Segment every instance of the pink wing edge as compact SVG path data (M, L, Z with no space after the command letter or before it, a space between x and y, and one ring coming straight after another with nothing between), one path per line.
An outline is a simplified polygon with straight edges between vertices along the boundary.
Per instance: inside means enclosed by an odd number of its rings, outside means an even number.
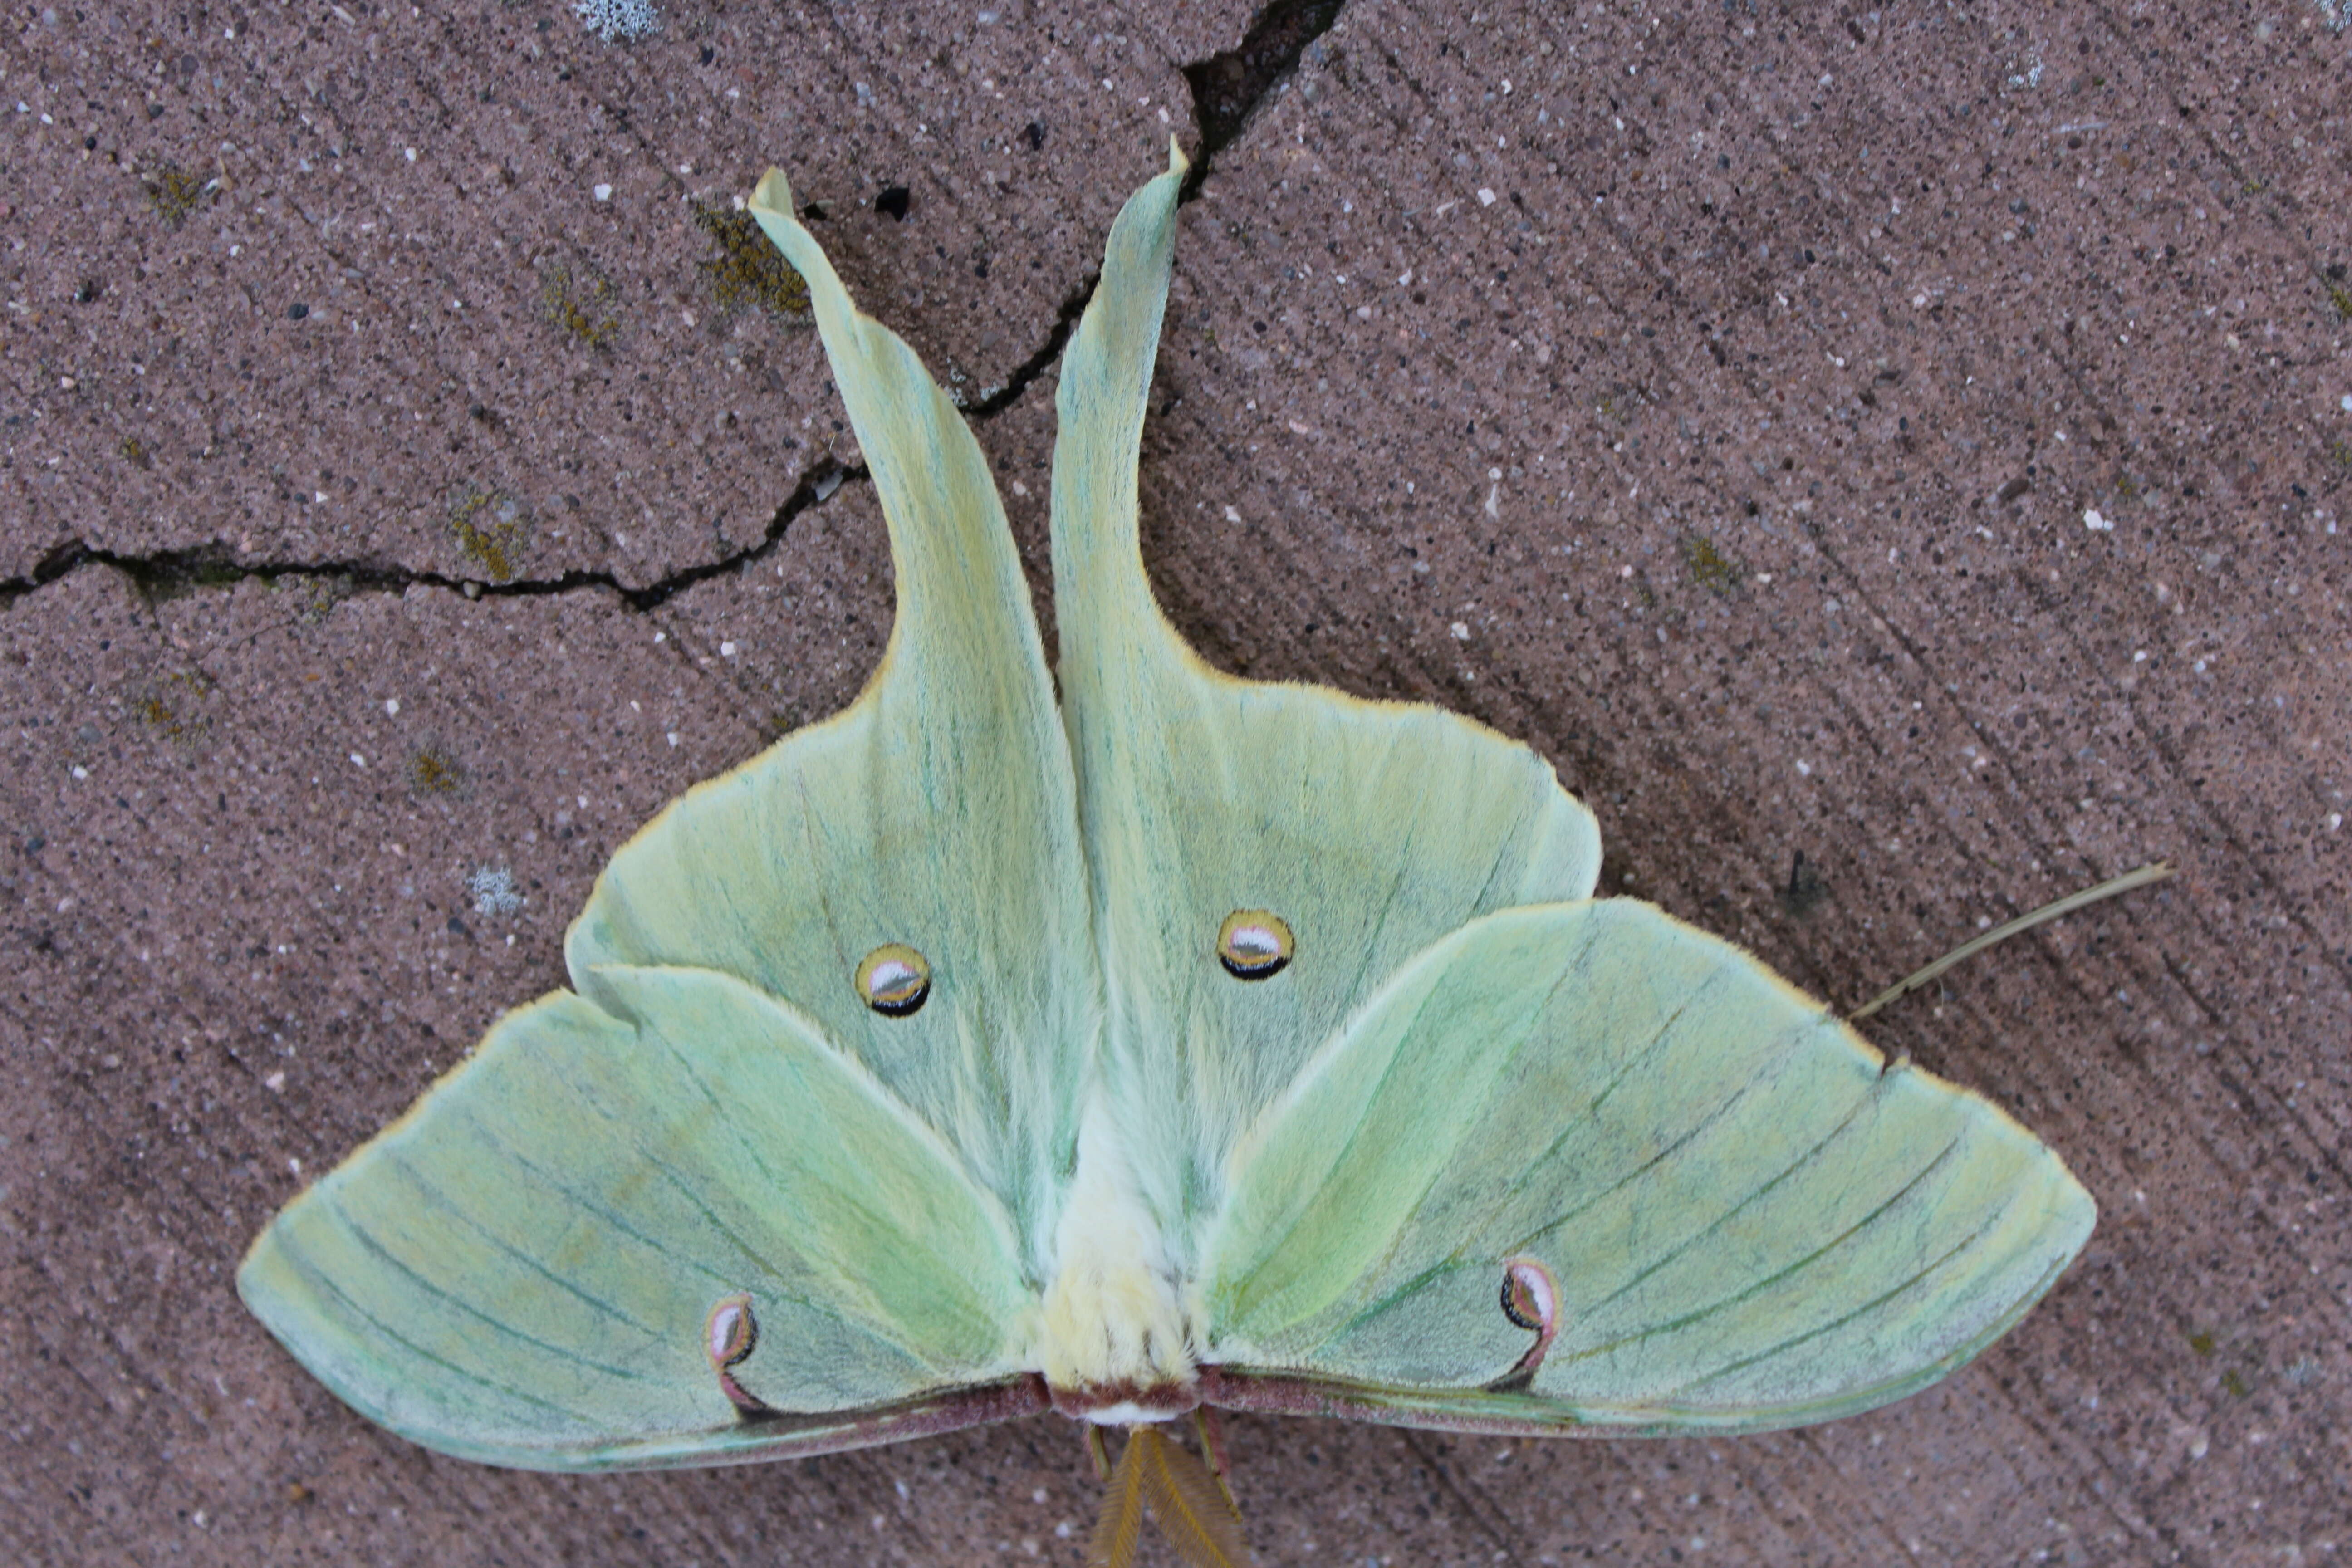
M854 1411L805 1415L783 1413L745 1416L731 1427L683 1439L665 1439L573 1451L557 1462L564 1469L660 1469L751 1464L863 1448L1028 1416L1051 1408L1044 1378L1028 1373L1001 1382L967 1386Z

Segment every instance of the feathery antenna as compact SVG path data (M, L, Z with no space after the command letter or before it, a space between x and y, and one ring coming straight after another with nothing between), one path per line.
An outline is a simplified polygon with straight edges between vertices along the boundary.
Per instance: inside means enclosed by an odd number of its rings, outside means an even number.
M1131 1427L1110 1478L1102 1510L1088 1546L1087 1568L1133 1568L1139 1551L1146 1505L1186 1568L1240 1568L1246 1560L1236 1513L1219 1479L1202 1461L1151 1426Z

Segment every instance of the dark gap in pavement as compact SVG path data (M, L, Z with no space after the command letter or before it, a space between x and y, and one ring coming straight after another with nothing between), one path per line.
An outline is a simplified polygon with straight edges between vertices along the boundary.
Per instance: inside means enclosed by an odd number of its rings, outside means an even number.
M1259 11L1236 47L1178 68L1191 90L1201 141L1180 194L1180 203L1196 199L1218 153L1240 136L1264 105L1286 85L1307 47L1337 23L1346 0L1275 0ZM965 412L975 420L991 417L1013 405L1062 354L1099 280L1094 272L1063 303L1048 337L993 395L971 405Z
M1193 96L1195 119L1202 135L1200 152L1185 184L1184 200L1195 196L1214 157L1241 135L1265 103L1286 86L1307 47L1336 24L1346 0L1275 0L1259 12L1238 47L1181 68Z
M255 578L271 582L287 579L340 582L354 592L401 593L413 586L439 587L477 598L546 596L585 589L609 590L635 611L651 611L687 588L761 560L781 542L795 517L829 498L849 480L869 477L864 465L846 468L828 461L804 477L777 510L760 542L716 560L684 568L639 587L628 587L609 572L573 571L556 577L499 583L391 566L367 560L319 563L236 562L218 543L142 555L122 554L71 541L51 551L25 576L0 582L0 614L22 598L88 565L110 566L131 579L152 604Z

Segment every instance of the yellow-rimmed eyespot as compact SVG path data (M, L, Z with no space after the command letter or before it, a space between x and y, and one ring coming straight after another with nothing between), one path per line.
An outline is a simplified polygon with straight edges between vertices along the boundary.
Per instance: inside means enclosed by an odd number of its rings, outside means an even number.
M891 1018L911 1016L925 1004L930 990L930 967L921 953L914 948L899 943L888 943L871 951L860 963L856 973L856 987L861 1001L877 1012Z
M1237 910L1226 917L1220 931L1216 951L1220 962L1231 975L1245 980L1262 980L1273 976L1291 962L1296 949L1291 928L1279 916L1265 910Z

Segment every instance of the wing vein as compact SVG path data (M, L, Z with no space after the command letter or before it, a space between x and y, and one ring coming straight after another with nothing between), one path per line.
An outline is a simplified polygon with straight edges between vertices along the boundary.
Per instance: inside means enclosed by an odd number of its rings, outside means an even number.
M480 1223L432 1182L412 1163L387 1150L387 1160L434 1204L442 1208L509 1258L597 1310L652 1338L659 1338L658 1331L541 1263Z
M361 1247L431 1297L499 1331L554 1356L625 1381L646 1382L642 1373L599 1362L527 1332L452 1294L403 1260L338 1202L332 1205L347 1232Z
M1517 1059L1535 1036L1538 1023L1548 1013L1579 964L1563 964L1540 1003L1528 1011L1524 1025L1496 1075ZM1443 1166L1434 1169L1399 1222L1389 1253L1368 1274L1384 1268L1407 1239L1433 1192L1444 1182L1451 1168ZM1379 1304L1350 1320L1349 1327L1357 1325L1390 1302L1402 1298L1446 1268L1459 1264L1476 1237L1467 1237L1444 1258ZM1579 959L1591 949L1589 942L1579 950Z
M1938 1154L1855 1223L1810 1252L1746 1287L1694 1311L1603 1343L1580 1350L1559 1360L1570 1361L1584 1359L1685 1328L1755 1296L1807 1268L1853 1239L1890 1212L1948 1158L1961 1140L1956 1136Z
M335 1297L352 1315L362 1320L385 1338L462 1381L538 1406L586 1426L594 1425L591 1418L562 1405L480 1374L454 1363L402 1334L344 1291L331 1275L289 1237L285 1254L306 1278Z
M1391 879L1386 896L1366 941L1355 980L1345 994L1358 996L1365 994L1367 979L1381 946L1381 938L1398 899L1413 867L1412 857L1418 823L1408 823L1405 839L1396 855L1396 874Z
M1710 974L1661 1022L1652 1037L1614 1074L1578 1117L1570 1118L1557 1137L1526 1166L1511 1185L1508 1197L1515 1198L1535 1179L1535 1173L1549 1162L1597 1113L1622 1083L1664 1044L1685 1015L1722 978L1719 972ZM1576 966L1580 972L1588 966L1594 942L1588 937Z
M666 1259L700 1272L726 1289L740 1288L740 1282L719 1273L694 1258L677 1252L654 1237L630 1224L623 1215L581 1194L552 1172L509 1148L507 1155L540 1183L582 1210L593 1215L621 1233L654 1250ZM748 1256L756 1258L706 1207L703 1212L715 1226ZM639 1150L640 1156L676 1185L679 1184L675 1174ZM478 1126L478 1120L467 1118Z
M1582 1204L1537 1228L1509 1250L1519 1253L1531 1250L1542 1240L1670 1160L1727 1115L1755 1087L1756 1079L1751 1076L1698 1121L1645 1161Z
M1669 1399L1683 1397L1695 1389L1781 1353L1796 1346L1835 1331L1885 1305L1942 1268L1983 1237L1996 1222L1989 1220L1904 1280L1839 1317L1790 1337L1753 1354L1734 1361L1676 1387L1665 1396Z
M1850 1127L1871 1100L1867 1094L1858 1099L1832 1128L1798 1157L1685 1241L1634 1275L1610 1294L1586 1305L1586 1311L1610 1305L1647 1279L1681 1258L1807 1164Z
M1361 1098L1361 1109L1346 1138L1333 1155L1322 1179L1328 1182L1329 1173L1345 1161L1391 1077L1398 1069L1402 1057L1402 1041L1411 1036L1435 993L1434 985L1416 1002L1412 1016L1398 1031L1399 1048L1392 1049L1377 1079ZM1323 1190L1319 1184L1294 1212L1278 1237L1260 1250L1261 1258L1281 1256L1313 1208L1315 1195Z

